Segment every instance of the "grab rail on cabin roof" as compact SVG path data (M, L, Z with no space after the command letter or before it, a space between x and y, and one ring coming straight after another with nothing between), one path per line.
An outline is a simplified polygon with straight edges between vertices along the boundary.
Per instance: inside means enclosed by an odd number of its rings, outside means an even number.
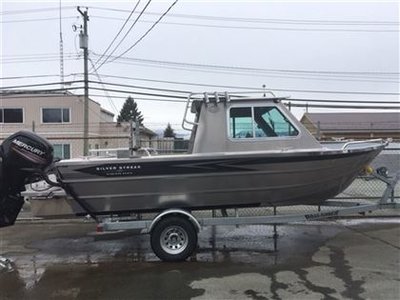
M198 93L190 93L187 99L186 105L182 122L182 128L185 130L192 131L194 127L198 125L198 123L193 121L188 120L188 115L189 107L191 110L194 100L198 100L203 101L207 104L212 103L227 102L231 101L232 97L242 98L243 97L248 97L248 94L256 93L260 93L260 91L254 92L242 91L240 92L229 92L231 93L226 92L220 93L222 92L216 92L208 93L210 92ZM266 94L270 94L274 99L280 100L287 99L287 97L278 98L272 91L268 90L263 90L264 97L266 97Z
M371 140L357 141L353 141L345 143L342 147L341 150L346 150L349 146L357 144L372 143L378 143L385 144L385 145L389 144L390 140L385 140L385 141L382 139L369 139Z
M185 130L192 131L194 126L195 126L199 125L197 124L199 123L188 120L188 115L189 107L191 110L194 99L195 100L201 100L205 102L206 104L214 102L217 103L224 101L229 102L231 97L229 93L228 92L222 93L215 92L211 93L203 92L205 93L193 93L189 94L186 104L182 124L182 128ZM188 127L187 125L192 125L192 127ZM194 97L197 96L202 96L198 98Z

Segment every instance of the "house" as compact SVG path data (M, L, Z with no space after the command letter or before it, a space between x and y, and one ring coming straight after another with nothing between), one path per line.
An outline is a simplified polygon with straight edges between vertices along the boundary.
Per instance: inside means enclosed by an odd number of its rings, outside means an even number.
M83 96L75 95L69 92L20 91L2 91L0 94L0 142L10 135L20 130L31 130L45 137L53 144L55 157L64 158L71 158L83 155L84 100ZM89 104L89 149L106 148L129 147L130 128L128 123L118 123L113 121L114 114L102 108L100 104L90 99ZM140 131L140 139L145 146L150 146L152 140L157 134L144 127Z
M392 138L395 140L400 140L400 114L396 112L380 112L366 113L350 112L340 113L337 112L333 113L305 113L300 121L314 136L321 140L342 139L340 138L358 140L376 138Z

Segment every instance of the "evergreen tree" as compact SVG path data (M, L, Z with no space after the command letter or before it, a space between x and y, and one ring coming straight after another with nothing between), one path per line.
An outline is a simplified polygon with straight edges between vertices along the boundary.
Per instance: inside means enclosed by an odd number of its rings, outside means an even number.
M143 121L144 119L141 112L138 109L137 104L131 96L129 96L124 103L119 115L117 118L117 122L129 122L132 118L133 122L136 122L136 118L138 120L140 125L143 125Z
M176 135L169 122L168 124L164 131L164 135L162 135L166 138L175 138Z

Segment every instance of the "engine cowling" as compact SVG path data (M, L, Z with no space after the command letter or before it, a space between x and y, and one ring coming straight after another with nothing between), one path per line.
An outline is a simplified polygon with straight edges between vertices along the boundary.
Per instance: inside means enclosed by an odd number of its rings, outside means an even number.
M20 194L26 184L36 181L39 175L45 171L53 163L53 147L47 140L32 132L26 131L19 131L4 140L0 147L0 156L1 160L0 171L0 227L13 225L21 209L24 202Z

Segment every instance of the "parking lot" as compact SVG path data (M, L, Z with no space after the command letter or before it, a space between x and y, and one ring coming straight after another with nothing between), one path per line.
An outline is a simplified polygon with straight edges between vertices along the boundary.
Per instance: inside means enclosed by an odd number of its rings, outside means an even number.
M38 222L22 222L12 227L2 229L0 233L0 255L10 261L0 273L0 299L347 299L399 299L400 220L395 217L376 217L278 226L278 251L274 251L271 226L207 227L199 234L199 247L195 255L184 263L162 263L151 251L148 235L138 235L132 232L95 238L88 233L95 231L95 224L81 220Z

